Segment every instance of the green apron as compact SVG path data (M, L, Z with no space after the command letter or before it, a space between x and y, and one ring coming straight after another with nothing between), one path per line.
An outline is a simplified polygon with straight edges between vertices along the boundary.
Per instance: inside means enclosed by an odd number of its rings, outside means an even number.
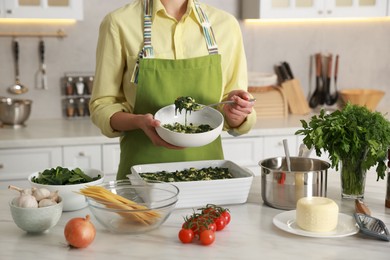
M198 102L204 104L216 103L220 101L222 90L221 56L216 54L217 50L216 45L210 45L208 39L207 28L203 28L209 52L207 56L179 60L157 59L153 58L153 52L151 48L151 5L153 0L146 0L145 5L148 12L145 11L145 16L149 21L149 25L144 24L144 31L150 32L144 35L144 45L149 45L149 57L143 55L139 60L137 78L137 91L134 109L134 114L144 114L149 113L154 114L162 107L172 104L177 97L182 96L191 96ZM118 170L117 179L125 179L127 175L131 173L130 169L133 165L142 164L170 162L180 161L213 160L223 159L223 154L220 136L210 144L200 147L194 147L177 150L154 146L150 140L141 129L125 132L120 144L121 149L119 169ZM196 7L200 8L199 4L195 1ZM203 19L207 19L202 13ZM195 14L200 15L201 11Z

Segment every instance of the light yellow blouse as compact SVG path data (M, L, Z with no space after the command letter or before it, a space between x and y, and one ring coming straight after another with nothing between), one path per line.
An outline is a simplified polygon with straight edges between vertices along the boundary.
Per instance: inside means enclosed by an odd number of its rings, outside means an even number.
M122 111L132 113L135 102L136 86L130 80L139 52L143 46L143 1L137 0L132 3L110 13L104 18L100 26L98 43L96 53L96 66L93 90L90 103L91 119L101 130L103 134L109 137L117 137L122 134L113 130L110 125L110 118L115 112ZM193 0L189 0L186 14L179 22L167 14L163 6L159 0L154 0L152 35L152 45L154 49L155 58L168 59L183 59L209 55L200 23L197 18ZM236 89L242 89L247 90L247 67L241 32L238 22L232 15L210 6L202 4L202 8L206 12L212 25L222 61L223 92L220 98L225 98L230 91ZM239 128L231 129L225 124L225 129L236 135L247 133L256 121L256 115L254 110Z

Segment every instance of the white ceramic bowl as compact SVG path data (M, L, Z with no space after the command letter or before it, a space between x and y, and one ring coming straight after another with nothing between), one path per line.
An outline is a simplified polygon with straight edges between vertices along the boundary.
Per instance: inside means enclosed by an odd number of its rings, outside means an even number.
M28 180L32 186L39 188L45 188L51 191L58 191L63 200L63 211L73 211L81 209L87 207L87 203L85 199L84 195L79 194L77 193L79 190L87 185L97 185L103 183L104 179L104 174L102 171L95 169L81 169L84 173L92 177L97 177L100 173L101 178L95 181L87 183L82 184L66 185L49 185L39 184L35 183L31 180L33 176L38 176L40 172L35 172L28 177ZM65 167L70 169L72 167Z
M155 129L160 137L167 142L180 147L194 147L203 146L212 142L221 134L224 121L223 115L217 110L213 108L207 107L199 111L192 111L191 113L187 112L187 124L191 123L195 125L206 124L210 125L214 129L210 131L202 133L196 133L188 134L175 132L162 127L165 124L172 124L176 123L185 124L185 111L179 112L175 115L175 105L174 104L164 107L157 111L154 117L161 122L161 126Z
M16 225L21 229L27 232L34 233L40 233L50 229L55 226L58 222L62 214L63 206L62 200L60 195L59 202L55 205L39 208L25 208L19 207L15 205L15 201L17 197L11 200L9 203L10 208L12 217Z

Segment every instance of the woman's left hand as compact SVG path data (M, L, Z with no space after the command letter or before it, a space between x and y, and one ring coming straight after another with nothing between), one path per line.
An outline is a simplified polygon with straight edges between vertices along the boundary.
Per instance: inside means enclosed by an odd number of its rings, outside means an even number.
M251 97L247 91L241 90L232 90L229 94L226 100L232 100L236 103L232 104L227 104L223 106L223 110L225 117L225 119L230 127L233 128L239 127L243 123L247 117L252 111L255 102L248 101Z

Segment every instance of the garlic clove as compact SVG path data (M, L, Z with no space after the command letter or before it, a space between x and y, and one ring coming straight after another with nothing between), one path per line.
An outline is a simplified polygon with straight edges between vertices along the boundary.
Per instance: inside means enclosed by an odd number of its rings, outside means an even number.
M34 190L32 195L35 197L38 202L43 199L48 198L50 195L51 194L49 190L45 188L40 188L35 190Z
M20 192L21 195L24 194L32 195L33 191L37 189L36 188L28 189L23 189L13 185L9 185L8 188L9 189L15 190L19 192Z
M57 204L57 201L56 203L55 198L50 199L46 198L41 200L40 200L38 204L38 207L40 207L38 208L51 206Z
M54 199L54 201L58 203L59 201L58 202L59 198L59 194L58 196L59 191L57 190L55 191L50 193L50 196L49 194L48 199Z

